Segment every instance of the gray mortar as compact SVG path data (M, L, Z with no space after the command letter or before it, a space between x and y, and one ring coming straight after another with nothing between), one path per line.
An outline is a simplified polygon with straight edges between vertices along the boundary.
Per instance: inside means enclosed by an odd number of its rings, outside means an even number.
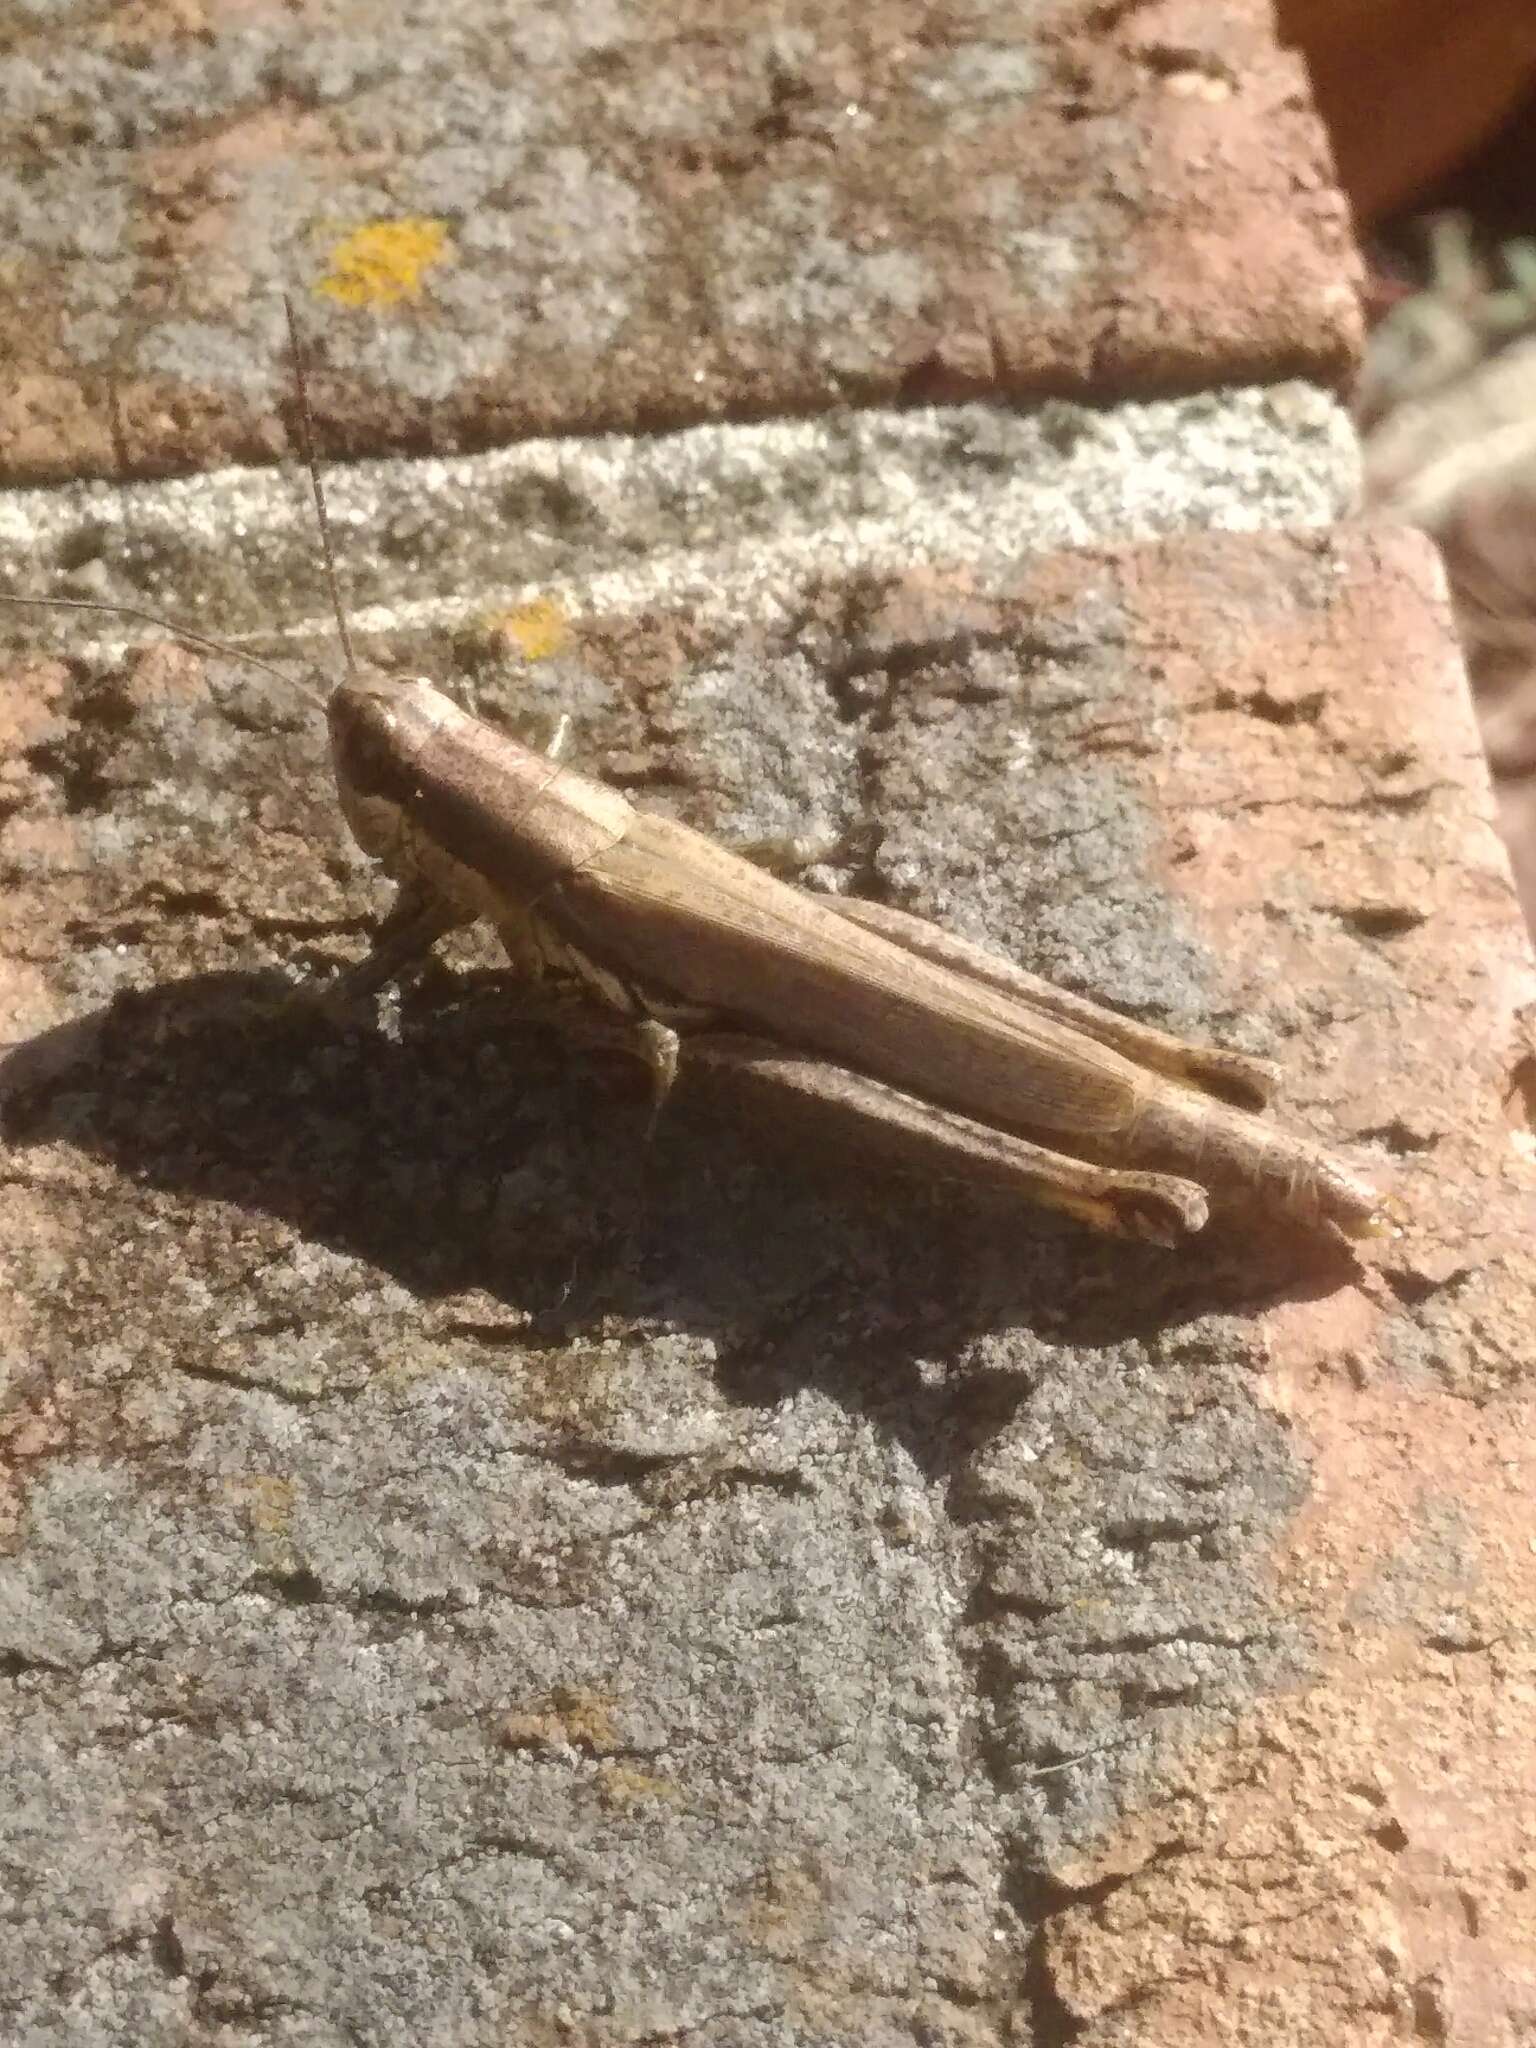
M71 770L92 898L58 982L63 1010L97 1027L14 1134L59 1167L55 1237L12 1252L18 1291L40 1307L36 1345L6 1362L12 1396L68 1399L71 1440L39 1465L0 1584L4 2038L36 2048L156 2042L445 2044L683 2039L733 2046L987 2041L1025 1994L1027 1882L1098 1839L1174 1745L1217 1739L1251 1698L1305 1670L1306 1640L1269 1603L1263 1559L1305 1483L1281 1426L1254 1399L1245 1265L1213 1248L1200 1273L1041 1223L862 1193L681 1114L644 1144L645 1099L630 1071L520 1024L497 985L429 986L371 1032L336 1036L271 1011L272 977L345 955L377 893L341 842L315 734L278 686L215 664L206 701L127 712L94 666L76 686ZM1331 515L1351 487L1345 425L1325 399L1252 393L1104 415L921 414L519 450L462 464L363 465L332 482L351 577L388 652L518 596L555 594L572 612L682 611L694 638L642 701L568 657L477 674L487 704L545 715L574 700L585 755L648 759L655 801L736 836L818 844L830 885L872 884L1083 979L1113 975L1148 1010L1210 1028L1205 957L1169 899L1140 875L1148 821L1109 760L1080 758L1083 735L1137 707L1109 607L1086 604L1052 646L911 655L897 686L847 674L848 643L798 612L800 585L840 591L915 559L967 564L978 584L1062 540ZM272 614L315 633L308 517L279 477L226 476L135 491L12 494L0 514L38 581L83 522L114 507L178 561L201 623L232 629ZM556 477L571 521L530 536L527 504ZM257 597L240 610L223 563L250 553ZM357 546L409 521L389 559Z
M728 625L782 622L808 579L896 571L920 562L964 563L982 591L1032 556L1055 548L1213 528L1235 531L1328 524L1355 502L1356 448L1345 412L1325 393L1293 384L1097 410L1058 402L1029 413L980 406L853 414L756 426L698 427L646 440L619 436L525 442L481 456L425 461L376 460L327 470L326 492L348 595L359 631L446 630L536 597L554 600L571 615L676 604ZM0 591L75 596L157 605L198 630L302 641L328 637L313 516L304 479L268 470L230 470L154 485L94 483L0 493ZM102 640L102 629L10 614L1 639Z

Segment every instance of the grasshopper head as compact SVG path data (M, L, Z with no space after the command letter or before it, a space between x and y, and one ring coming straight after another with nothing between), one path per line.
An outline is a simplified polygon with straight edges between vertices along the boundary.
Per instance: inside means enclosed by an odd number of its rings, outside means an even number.
M416 765L423 751L455 707L425 680L396 678L374 670L358 670L334 690L326 707L333 767L343 816L359 846L398 880L415 865L410 856L410 806L420 787Z

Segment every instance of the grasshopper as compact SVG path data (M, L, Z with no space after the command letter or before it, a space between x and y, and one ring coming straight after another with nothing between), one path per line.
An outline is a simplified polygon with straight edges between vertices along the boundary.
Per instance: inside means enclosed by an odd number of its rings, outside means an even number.
M1316 1144L1260 1117L1279 1076L1271 1062L1193 1045L1029 975L1007 960L892 906L808 892L467 713L427 680L396 678L357 663L346 627L290 310L300 420L346 672L325 706L337 795L349 831L398 888L366 959L342 979L343 993L364 993L395 977L452 929L487 918L517 969L569 985L619 1019L653 1072L658 1109L675 1082L719 1084L782 1121L796 1115L915 1174L990 1186L1064 1212L1102 1232L1177 1246L1204 1228L1211 1205L1367 1237L1386 1230L1383 1202L1368 1182Z
M1267 1124L1258 1115L1279 1077L1270 1062L1190 1044L1062 990L921 918L887 905L809 893L468 714L429 682L355 670L332 693L327 712L339 804L354 838L398 886L398 897L350 987L376 986L454 927L488 918L516 967L567 982L628 1020L663 1097L680 1075L731 1083L777 1118L814 1113L834 1133L927 1174L1012 1190L1112 1234L1176 1245L1203 1228L1211 1199L1364 1236L1382 1232L1382 1203L1367 1182L1316 1144Z

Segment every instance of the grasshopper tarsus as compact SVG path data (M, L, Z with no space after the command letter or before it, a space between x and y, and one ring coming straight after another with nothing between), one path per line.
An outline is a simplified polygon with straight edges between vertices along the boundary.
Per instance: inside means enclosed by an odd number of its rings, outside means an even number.
M635 1044L648 1069L651 1085L651 1106L647 1129L647 1137L653 1137L678 1076L682 1041L676 1029L657 1018L647 1016L637 1019L634 1026Z
M395 900L374 930L368 953L324 988L321 995L327 1005L343 1007L373 995L421 963L440 939L464 921L459 911L425 886L403 885Z

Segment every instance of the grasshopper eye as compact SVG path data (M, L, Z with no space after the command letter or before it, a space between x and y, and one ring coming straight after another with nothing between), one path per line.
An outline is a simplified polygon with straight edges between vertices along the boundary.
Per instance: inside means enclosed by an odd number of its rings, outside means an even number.
M397 800L406 792L410 777L402 743L396 688L356 680L340 686L332 695L327 711L334 768L339 787L360 797L385 796Z

